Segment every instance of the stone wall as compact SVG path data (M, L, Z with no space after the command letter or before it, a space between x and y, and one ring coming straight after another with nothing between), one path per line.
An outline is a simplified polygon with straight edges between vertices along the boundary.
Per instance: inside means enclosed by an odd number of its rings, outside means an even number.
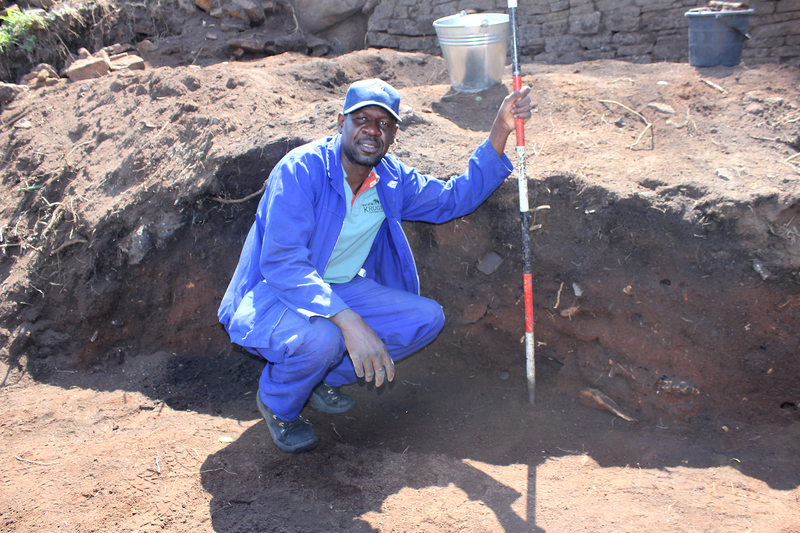
M706 0L537 0L519 2L520 41L521 53L537 62L552 63L570 63L583 60L612 59L644 63L665 61L674 62L689 62L688 18L683 15L690 9L707 5ZM507 2L500 0L382 0L369 17L367 39L369 46L441 54L432 23L438 18L469 10L484 12L507 12ZM742 60L743 64L775 63L800 66L800 0L760 0L749 3L755 11L749 21L751 39L745 43Z

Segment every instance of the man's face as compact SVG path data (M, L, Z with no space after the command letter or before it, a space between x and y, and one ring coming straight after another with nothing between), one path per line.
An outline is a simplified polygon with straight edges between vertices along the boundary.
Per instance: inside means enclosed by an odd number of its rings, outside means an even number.
M338 118L339 131L342 135L342 157L347 159L353 164L371 168L378 164L388 151L393 142L398 128L396 120L385 108L375 105L369 105L356 110L346 115L340 114Z

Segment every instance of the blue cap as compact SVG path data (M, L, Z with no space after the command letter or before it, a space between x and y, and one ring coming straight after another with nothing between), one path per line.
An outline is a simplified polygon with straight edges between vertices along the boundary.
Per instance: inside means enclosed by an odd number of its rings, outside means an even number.
M384 81L377 79L369 79L356 82L350 85L346 95L344 106L343 114L348 114L363 107L373 105L381 106L392 114L398 122L402 121L399 115L400 96L399 92Z

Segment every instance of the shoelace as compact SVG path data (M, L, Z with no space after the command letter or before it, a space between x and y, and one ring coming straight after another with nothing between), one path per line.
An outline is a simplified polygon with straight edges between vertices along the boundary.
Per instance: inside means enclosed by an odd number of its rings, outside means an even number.
M309 426L313 426L313 424L300 415L296 420L290 421L283 421L273 414L272 416L278 423L278 425L282 428L280 433L284 434L291 429L301 424L304 424Z
M337 388L329 386L326 386L325 393L330 397L332 401L336 401L339 397Z

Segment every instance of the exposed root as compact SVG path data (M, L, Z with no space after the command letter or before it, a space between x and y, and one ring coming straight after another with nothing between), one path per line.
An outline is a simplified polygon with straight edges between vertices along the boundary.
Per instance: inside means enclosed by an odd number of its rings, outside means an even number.
M634 143L627 147L631 149L639 143L641 139L648 130L651 130L651 148L654 147L654 134L652 131L652 124L641 114L627 106L618 102L609 100L598 100L605 105L612 104L619 106L631 113L637 117L645 124L645 128L640 134L637 139Z
M243 198L237 199L228 199L216 197L207 197L208 199L224 204L235 204L242 203L248 201L253 198L261 195L265 190L267 182L265 181L262 186L259 190Z

